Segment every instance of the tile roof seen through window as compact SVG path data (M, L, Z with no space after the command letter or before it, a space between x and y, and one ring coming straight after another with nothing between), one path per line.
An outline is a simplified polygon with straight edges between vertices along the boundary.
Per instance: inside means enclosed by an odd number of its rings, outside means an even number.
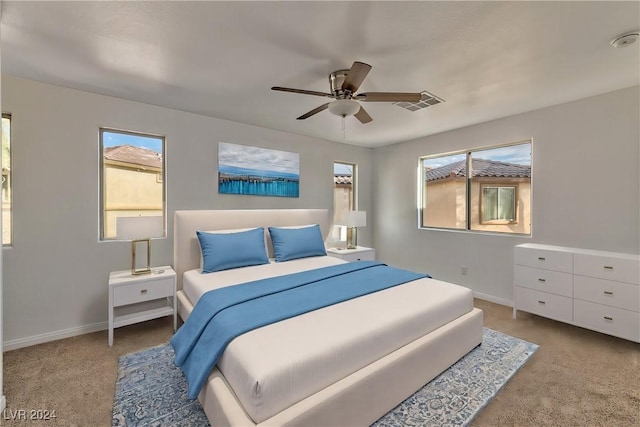
M350 175L346 175L334 174L334 184L341 184L348 185L352 184L352 176Z
M521 178L531 178L531 166L483 159L473 159L472 163L473 177L498 177ZM451 177L466 177L466 160L462 160L441 167L424 171L426 181L434 181Z
M121 145L119 146L108 147L104 149L104 159L143 166L162 169L162 155L152 150L147 149L130 145Z

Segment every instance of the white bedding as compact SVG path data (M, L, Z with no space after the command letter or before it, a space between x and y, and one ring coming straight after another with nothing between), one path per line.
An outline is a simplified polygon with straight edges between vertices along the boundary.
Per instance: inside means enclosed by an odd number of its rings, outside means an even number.
M271 259L269 264L256 265L248 267L225 270L212 273L202 274L200 269L190 270L184 273L183 280L183 289L190 301L195 302L207 291L236 284L249 282L265 278L278 276L344 263L345 261L329 256L303 258L284 262L277 263Z
M472 310L473 302L471 291L466 288L432 279L421 279L409 283L311 312L251 331L232 341L218 362L218 367L250 417L258 424L298 401L318 391L378 359ZM344 262L330 257L315 257L281 263L275 263L202 275L196 269L184 274L184 291L193 303L207 290L266 277L271 277Z

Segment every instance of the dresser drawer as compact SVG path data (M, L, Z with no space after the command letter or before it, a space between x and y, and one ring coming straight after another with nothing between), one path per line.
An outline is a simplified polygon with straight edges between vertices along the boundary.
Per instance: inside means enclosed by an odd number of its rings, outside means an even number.
M153 300L165 297L172 297L174 293L174 281L171 277L117 286L113 287L113 302L114 306L119 306Z
M515 300L517 309L536 314L546 317L565 322L571 322L573 318L573 302L572 298L557 295L538 291L517 286L515 288Z
M569 252L520 247L516 246L515 248L514 257L515 264L544 269L569 273L573 273L573 254Z
M638 342L640 341L640 313L579 300L574 300L574 323L579 326Z
M569 273L548 270L524 266L520 265L516 265L514 269L514 280L516 285L519 286L569 297L573 297L573 276Z
M636 284L640 284L640 263L638 259L608 257L604 256L576 253L574 260L574 274Z
M640 312L640 286L632 284L612 281L589 277L576 275L574 278L574 298L633 311Z

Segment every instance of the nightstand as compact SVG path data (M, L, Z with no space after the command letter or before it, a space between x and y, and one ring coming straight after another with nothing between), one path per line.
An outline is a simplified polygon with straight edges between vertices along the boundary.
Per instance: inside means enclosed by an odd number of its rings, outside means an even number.
M346 261L351 262L363 260L375 260L375 250L376 249L358 246L354 249L338 248L327 248L327 255L345 260Z
M113 332L115 328L166 316L173 315L173 326L175 331L177 327L176 284L176 274L170 266L152 268L152 273L140 275L132 275L130 270L111 272L109 278L109 319L108 342L109 346L113 346ZM164 304L156 308L141 308L145 303L156 301L160 304L164 299Z

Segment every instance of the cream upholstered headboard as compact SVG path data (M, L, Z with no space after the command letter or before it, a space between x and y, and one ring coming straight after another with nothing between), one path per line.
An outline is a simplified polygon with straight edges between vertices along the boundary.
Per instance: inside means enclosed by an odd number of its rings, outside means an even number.
M176 211L174 217L174 244L173 267L177 274L177 284L178 290L182 290L182 275L186 271L200 267L200 250L195 231L204 231L247 228L264 227L267 232L267 246L270 256L272 256L271 244L267 229L271 226L277 227L315 224L319 224L326 241L330 227L329 211L325 209L272 209L268 210L190 210Z

